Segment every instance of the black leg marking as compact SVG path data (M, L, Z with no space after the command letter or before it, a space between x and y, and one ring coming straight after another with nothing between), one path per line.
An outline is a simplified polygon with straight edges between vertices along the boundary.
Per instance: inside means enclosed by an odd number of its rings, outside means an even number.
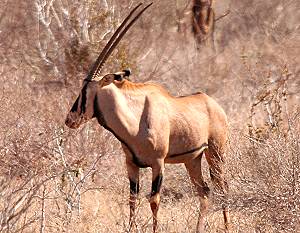
M157 192L158 194L161 188L162 182L163 177L162 174L159 174L152 183L151 196L154 196Z
M203 193L205 196L209 196L210 192L210 188L208 186L206 182L204 182L204 185L202 189L203 189Z
M137 195L139 192L139 183L137 183L133 181L130 179L130 194Z

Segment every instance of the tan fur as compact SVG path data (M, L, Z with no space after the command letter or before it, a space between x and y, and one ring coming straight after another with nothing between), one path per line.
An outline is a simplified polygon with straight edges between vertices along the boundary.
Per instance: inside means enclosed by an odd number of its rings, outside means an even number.
M121 137L127 138L138 154L150 154L156 157L158 151L168 152L164 155L166 159L170 155L185 152L200 146L204 143L208 143L209 140L214 141L221 147L225 146L227 135L227 122L225 113L219 105L210 97L202 93L185 97L173 97L167 91L157 84L136 84L125 80L121 83L117 82L104 88L104 92L100 94L100 98L111 99L103 109L104 118L110 119L107 122L114 131L119 132ZM118 100L112 100L117 97ZM191 159L187 156L187 160Z
M197 232L204 232L204 220L208 206L209 189L202 176L201 167L201 159L204 153L210 167L212 180L224 198L223 208L226 230L228 230L228 209L226 205L227 185L224 176L224 152L226 145L228 133L228 128L226 115L221 107L210 97L203 93L182 97L175 97L171 95L160 85L154 84L133 83L127 80L115 81L113 74L104 76L103 80L86 83L85 91L90 97L85 106L89 111L82 113L70 112L65 123L70 127L75 128L82 124L81 119L87 120L94 116L121 141L126 157L128 176L131 182L138 185L139 177L139 166L148 166L152 168L153 180L152 188L153 192L150 201L153 217L153 233L157 228L157 215L160 199L159 189L164 170L164 163L184 163L199 194L200 200L200 213L197 226ZM130 227L133 224L136 194L130 194ZM99 105L94 106L95 100ZM80 123L74 123L77 119ZM79 105L78 109L83 109Z
M211 33L211 38L213 41L213 36L215 19L215 15L213 7L213 0L193 0L193 5L192 10L193 14L192 19L192 30L194 34L194 36L198 44L205 42L209 37Z
M192 181L199 195L200 201L200 212L197 225L197 233L204 232L205 217L208 209L209 188L202 177L201 162L204 153L210 168L210 172L213 183L221 192L223 199L223 210L226 232L228 231L229 215L226 201L228 188L224 176L224 154L228 131L226 115L220 106L210 97L202 93L192 95L184 97L175 97L171 95L160 85L152 84L134 83L126 80L130 74L130 70L125 70L100 76L102 66L131 26L152 3L150 3L137 12L142 4L140 2L128 15L117 29L100 54L83 83L82 89L68 114L65 122L67 126L74 129L93 118L97 118L99 124L109 131L120 141L126 157L126 163L130 187L130 195L129 202L130 210L129 233L134 226L136 201L139 190L139 169L145 167L152 167L152 183L150 205L153 216L153 233L157 232L158 212L160 201L160 192L164 171L164 163L184 163ZM210 5L204 4L204 0L202 5L206 7L202 9L199 20L201 28L207 34L206 26L210 25L214 15ZM199 12L196 5L197 18Z

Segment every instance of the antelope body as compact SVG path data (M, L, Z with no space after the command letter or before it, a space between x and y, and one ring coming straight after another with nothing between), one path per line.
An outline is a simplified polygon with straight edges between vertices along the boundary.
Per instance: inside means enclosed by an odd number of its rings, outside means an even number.
M121 143L126 156L126 163L130 185L130 229L134 224L134 216L136 199L139 191L139 168L152 167L152 184L150 204L153 215L153 232L157 231L157 216L160 200L160 192L164 171L164 163L184 163L199 194L200 200L200 213L197 226L197 232L204 232L204 220L208 206L209 189L202 176L201 167L201 159L204 153L210 167L211 178L226 200L227 188L223 172L223 155L227 138L227 120L224 111L213 99L205 94L201 93L183 97L175 97L171 95L162 87L156 84L133 83L127 79L131 72L127 70L121 72L108 74L103 76L98 76L99 66L104 56L102 51L93 68L87 79L85 79L80 93L66 119L66 125L72 128L77 128L86 121L96 118L101 125L112 133ZM225 203L223 209L226 231L228 226L228 211ZM136 7L125 20L134 12ZM113 47L119 42L115 42L112 46ZM141 14L149 5L140 12ZM138 18L137 16L132 22Z
M193 4L192 11L193 14L192 19L192 31L196 40L197 43L200 44L206 41L210 36L213 41L214 26L215 20L215 15L213 7L213 0L193 0Z

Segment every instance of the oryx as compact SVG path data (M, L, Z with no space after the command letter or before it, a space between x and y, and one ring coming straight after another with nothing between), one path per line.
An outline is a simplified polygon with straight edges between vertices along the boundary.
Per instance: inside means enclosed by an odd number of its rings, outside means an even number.
M204 153L210 168L211 178L215 185L219 188L224 199L223 209L226 232L228 228L228 210L226 205L227 187L223 170L224 159L223 157L228 134L227 119L223 109L210 97L203 93L199 93L183 97L175 97L171 95L160 85L147 83L136 83L128 80L129 70L100 76L100 69L113 50L129 28L151 4L142 9L129 23L128 20L141 5L140 3L126 18L116 31L99 56L84 82L80 93L67 116L65 123L69 127L74 129L93 118L97 119L100 125L109 131L120 141L126 156L126 162L130 186L130 227L134 220L135 205L137 196L139 192L139 168L152 167L152 184L150 202L151 209L153 213L153 232L156 232L157 224L157 216L160 200L160 191L164 173L164 163L184 163L200 197L200 213L197 226L197 232L204 232L204 219L208 207L209 187L203 179L201 169L201 160Z

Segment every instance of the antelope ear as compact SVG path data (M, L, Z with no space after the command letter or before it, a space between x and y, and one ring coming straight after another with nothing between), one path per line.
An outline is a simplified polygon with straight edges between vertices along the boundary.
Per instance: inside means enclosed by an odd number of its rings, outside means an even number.
M129 69L125 69L124 71L123 69L124 77L129 77L131 74L131 70Z
M129 80L128 76L129 77L131 73L132 72L128 69L124 70L123 71L114 73L115 77L114 79L118 81L122 81L124 78L128 80Z
M115 75L113 74L108 74L104 76L103 77L99 82L99 85L103 87L104 86L111 84L114 80L115 79Z

